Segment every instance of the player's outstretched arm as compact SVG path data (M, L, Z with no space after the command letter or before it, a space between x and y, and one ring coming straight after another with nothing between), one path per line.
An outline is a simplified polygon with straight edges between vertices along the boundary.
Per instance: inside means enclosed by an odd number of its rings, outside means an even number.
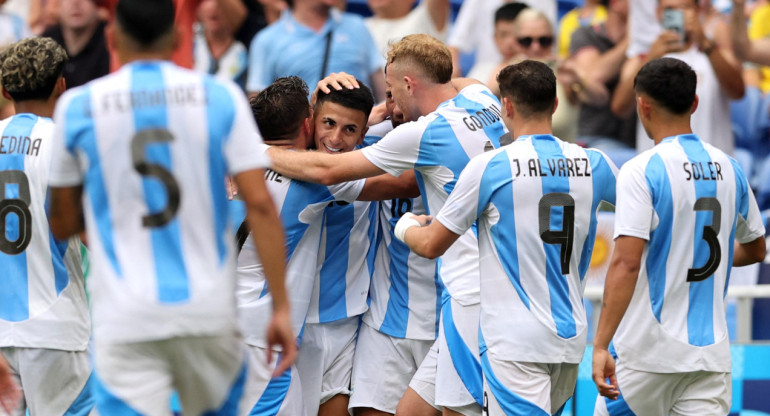
M407 244L413 252L423 257L434 259L442 255L461 236L456 234L448 229L438 221L431 221L432 217L424 215L415 216L413 213L406 213L401 218L394 229L394 233L397 238Z
M399 198L415 198L420 196L420 191L416 179L414 170L408 170L397 177L387 174L380 175L367 179L361 192L357 198L360 201L378 201Z
M642 254L646 241L639 238L627 236L621 236L616 239L612 260L606 279L601 313L597 330L594 340L593 361L593 379L601 395L615 400L620 394L615 376L615 363L608 350L610 342L616 331L631 300L636 284L640 267Z
M386 173L372 163L359 151L355 151L334 155L317 152L303 152L291 151L272 147L267 151L272 161L271 169L289 178L326 185L331 185L378 175Z
M5 413L12 414L16 409L21 398L21 391L18 385L12 375L10 367L5 358L0 353L0 408L4 410Z
M282 374L292 363L296 357L297 347L291 325L289 303L284 282L286 257L285 248L285 238L277 211L264 181L264 169L254 169L236 174L235 179L247 209L247 220L255 243L259 257L262 261L267 283L271 293L273 305L273 315L267 332L268 348L268 363L272 360L272 346L279 344L282 348L282 357L281 362L276 369L274 375Z
M58 239L63 240L84 230L84 221L82 209L82 186L76 186L72 187L50 187L51 201L49 219L50 228L54 236Z
M766 253L766 243L764 237L760 237L750 242L741 244L736 240L734 243L734 249L733 266L738 267L753 264L764 260Z

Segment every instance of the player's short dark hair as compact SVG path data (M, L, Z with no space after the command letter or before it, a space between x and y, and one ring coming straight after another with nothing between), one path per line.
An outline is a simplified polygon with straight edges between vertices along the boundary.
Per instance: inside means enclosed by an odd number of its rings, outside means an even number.
M122 31L141 46L146 47L151 47L154 43L174 29L175 9L172 0L119 0L116 9L115 18Z
M697 76L690 66L681 60L670 58L659 58L649 62L640 69L634 80L634 89L637 93L647 95L664 108L674 114L680 115L689 114L695 99L696 92Z
M317 94L315 107L319 108L322 103L331 102L345 107L363 112L365 116L365 120L368 120L369 116L374 105L374 99L371 91L362 81L358 80L359 88L350 89L344 88L340 90L331 89L330 93L325 93L319 90Z
M512 3L507 3L497 9L494 16L494 22L495 24L501 21L514 21L521 11L529 7L526 4L518 2L510 2Z
M278 140L294 139L304 120L310 117L308 97L308 87L302 79L296 76L290 76L277 79L255 97L250 99L252 111L263 138L266 142Z
M526 60L516 64L508 66L497 75L501 96L511 99L520 114L525 117L529 117L545 113L551 115L556 97L556 78L552 69L547 65L539 61Z
M0 53L0 83L14 100L18 102L29 100L47 100L51 95L67 61L67 52L51 38L39 37L30 37L10 45Z

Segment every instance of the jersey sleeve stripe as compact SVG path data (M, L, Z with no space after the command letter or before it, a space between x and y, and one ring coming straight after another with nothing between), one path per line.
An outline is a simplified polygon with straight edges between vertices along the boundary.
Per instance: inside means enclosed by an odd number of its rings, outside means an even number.
M645 170L646 180L652 196L654 209L660 221L656 229L650 232L649 247L649 252L660 253L670 253L673 219L673 204L670 181L663 160L659 155L655 154L649 160ZM666 273L666 267L669 256L665 256L648 256L646 263L647 275L656 277L650 280L649 285L650 296L653 312L658 322L661 322L661 316L665 291Z

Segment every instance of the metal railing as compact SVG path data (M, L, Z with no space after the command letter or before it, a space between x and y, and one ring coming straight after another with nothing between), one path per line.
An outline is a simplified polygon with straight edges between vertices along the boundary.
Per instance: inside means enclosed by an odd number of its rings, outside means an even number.
M752 340L752 312L753 300L757 298L770 298L770 284L765 284L761 285L744 285L728 286L727 297L737 299L737 315L736 324L737 328L736 343L750 343ZM597 286L592 286L585 289L584 298L590 301L593 307L593 321L592 323L594 330L598 323L598 318L600 313L603 293L603 287Z

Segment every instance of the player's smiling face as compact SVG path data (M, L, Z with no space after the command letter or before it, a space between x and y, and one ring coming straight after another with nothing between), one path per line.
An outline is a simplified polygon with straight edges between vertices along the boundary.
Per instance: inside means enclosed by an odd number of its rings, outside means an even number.
M327 101L322 103L315 113L315 142L317 150L333 154L351 151L363 138L365 133L366 119L365 115L362 111L345 107L339 104Z

